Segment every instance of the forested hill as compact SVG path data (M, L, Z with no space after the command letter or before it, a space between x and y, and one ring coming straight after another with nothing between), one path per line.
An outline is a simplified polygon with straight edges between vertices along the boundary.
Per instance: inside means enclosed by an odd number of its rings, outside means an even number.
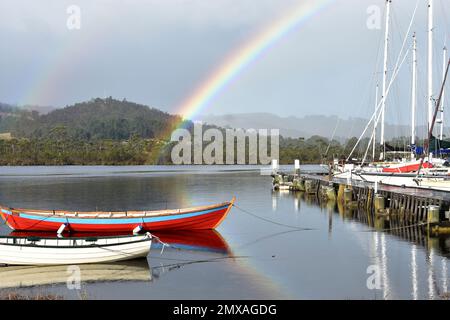
M58 135L62 138L69 138L83 140L109 139L114 140L126 140L134 136L138 136L142 138L152 138L157 137L168 128L173 126L181 119L177 116L171 115L154 108L124 100L120 101L110 97L105 99L97 98L60 109L55 110L47 114L41 115L36 112L28 111L18 111L8 108L9 113L2 113L0 121L0 131L12 133L14 137L38 138L46 138Z

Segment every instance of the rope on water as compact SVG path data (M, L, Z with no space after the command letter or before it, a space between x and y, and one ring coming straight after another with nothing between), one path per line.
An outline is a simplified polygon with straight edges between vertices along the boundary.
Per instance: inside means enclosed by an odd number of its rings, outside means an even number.
M254 217L260 220L273 224L289 228L297 230L302 230L306 231L311 230L316 230L318 229L310 228L303 228L296 226L289 225L281 223L262 217L240 207L235 204L233 204L233 206L242 212Z
M244 213L245 213L263 221L277 225L289 228L296 230L306 231L311 230L317 230L319 229L313 228L303 228L295 226L280 223L263 217L259 216L244 209L240 207L235 204L232 205L235 207ZM375 229L365 230L358 231L361 232L384 232L398 230L426 225L426 223L421 222L415 224L404 226L392 228L379 229L379 230Z
M408 228L417 227L422 226L427 224L428 223L420 222L422 223L418 223L405 226L398 227L392 228L378 229L380 230L375 229L365 230L359 231L362 232L385 232L389 231L400 230Z
M166 268L169 270L181 268L181 267L193 264L204 263L213 262L230 259L234 259L249 258L249 256L239 256L229 255L227 256L208 259L192 260L182 260L182 262L176 263L167 264L158 266L155 266L151 267L152 271L156 269L162 269L164 274L164 269ZM175 260L179 260L177 259L170 259L166 258L152 257L152 259L157 258L155 259Z

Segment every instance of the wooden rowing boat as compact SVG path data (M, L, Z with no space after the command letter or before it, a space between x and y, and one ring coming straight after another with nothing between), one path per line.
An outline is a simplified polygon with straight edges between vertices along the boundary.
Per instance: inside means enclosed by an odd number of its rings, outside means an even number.
M0 214L10 228L22 231L51 231L55 232L63 230L73 232L117 232L128 233L137 230L149 231L162 230L187 230L214 229L224 220L234 203L235 197L231 201L212 205L181 209L169 210L145 211L101 212L80 212L60 210L39 210L12 208L0 206Z
M102 263L120 261L146 257L150 250L152 239L150 232L143 235L128 236L69 238L35 237L34 236L22 237L0 236L0 264L13 265L70 265L94 263Z

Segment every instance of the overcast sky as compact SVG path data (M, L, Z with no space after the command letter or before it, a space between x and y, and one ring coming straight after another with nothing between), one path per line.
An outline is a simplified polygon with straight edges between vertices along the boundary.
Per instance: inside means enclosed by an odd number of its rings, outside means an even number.
M75 0L68 1L33 0L1 0L0 5L0 101L8 103L49 105L60 107L95 97L110 96L146 104L170 112L176 111L180 104L220 65L224 58L274 21L278 16L285 14L303 0ZM286 35L236 77L210 104L204 112L208 114L219 114L245 112L272 112L282 116L316 114L334 114L343 117L368 117L373 109L376 78L380 81L380 74L373 75L381 70L382 29L367 28L368 6L379 5L384 16L385 0L336 0L332 4ZM404 122L410 103L410 58L408 57L396 83L389 101L388 115L393 121ZM416 0L393 0L392 41L390 64L394 64L415 5ZM435 0L436 11L435 56L436 84L442 73L442 49L450 28L450 0ZM413 30L417 32L419 44L419 104L425 104L426 50L426 0L421 0ZM68 17L66 10L72 3L81 9L81 29L69 30L66 25Z

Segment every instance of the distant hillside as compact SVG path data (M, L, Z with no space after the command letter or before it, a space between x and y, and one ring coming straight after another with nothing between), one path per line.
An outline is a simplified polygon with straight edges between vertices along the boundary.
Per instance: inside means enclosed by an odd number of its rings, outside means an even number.
M57 109L51 106L28 105L18 106L9 104L1 103L0 101L0 113L8 112L29 111L35 111L39 113L40 114L45 114Z
M16 137L22 137L37 138L61 135L83 140L100 139L125 140L135 135L145 138L154 138L164 131L167 127L172 125L179 120L178 116L171 115L154 108L126 101L117 100L110 97L106 99L99 98L58 109L42 115L35 111L20 110L14 109L4 112L0 120L0 132L10 132ZM7 110L7 106L3 106L1 110Z
M20 109L31 111L36 111L40 114L46 114L56 109L55 107L49 106L30 105L22 105L24 106L19 106Z
M0 113L8 113L13 112L16 108L17 107L8 104L2 103L0 103Z
M336 116L312 115L301 117L281 117L277 115L269 113L243 113L241 114L213 115L208 115L204 116L199 119L205 123L222 127L241 128L247 129L251 128L256 129L265 128L263 129L279 128L281 136L296 138L301 137L308 138L317 135L330 138L336 128L334 139L344 143L349 137L358 136L363 132L368 120L360 118L340 119ZM395 137L410 135L410 127L403 125L397 126L386 124L386 139L391 139ZM425 127L417 127L417 136L425 136ZM445 131L448 132L448 127Z

